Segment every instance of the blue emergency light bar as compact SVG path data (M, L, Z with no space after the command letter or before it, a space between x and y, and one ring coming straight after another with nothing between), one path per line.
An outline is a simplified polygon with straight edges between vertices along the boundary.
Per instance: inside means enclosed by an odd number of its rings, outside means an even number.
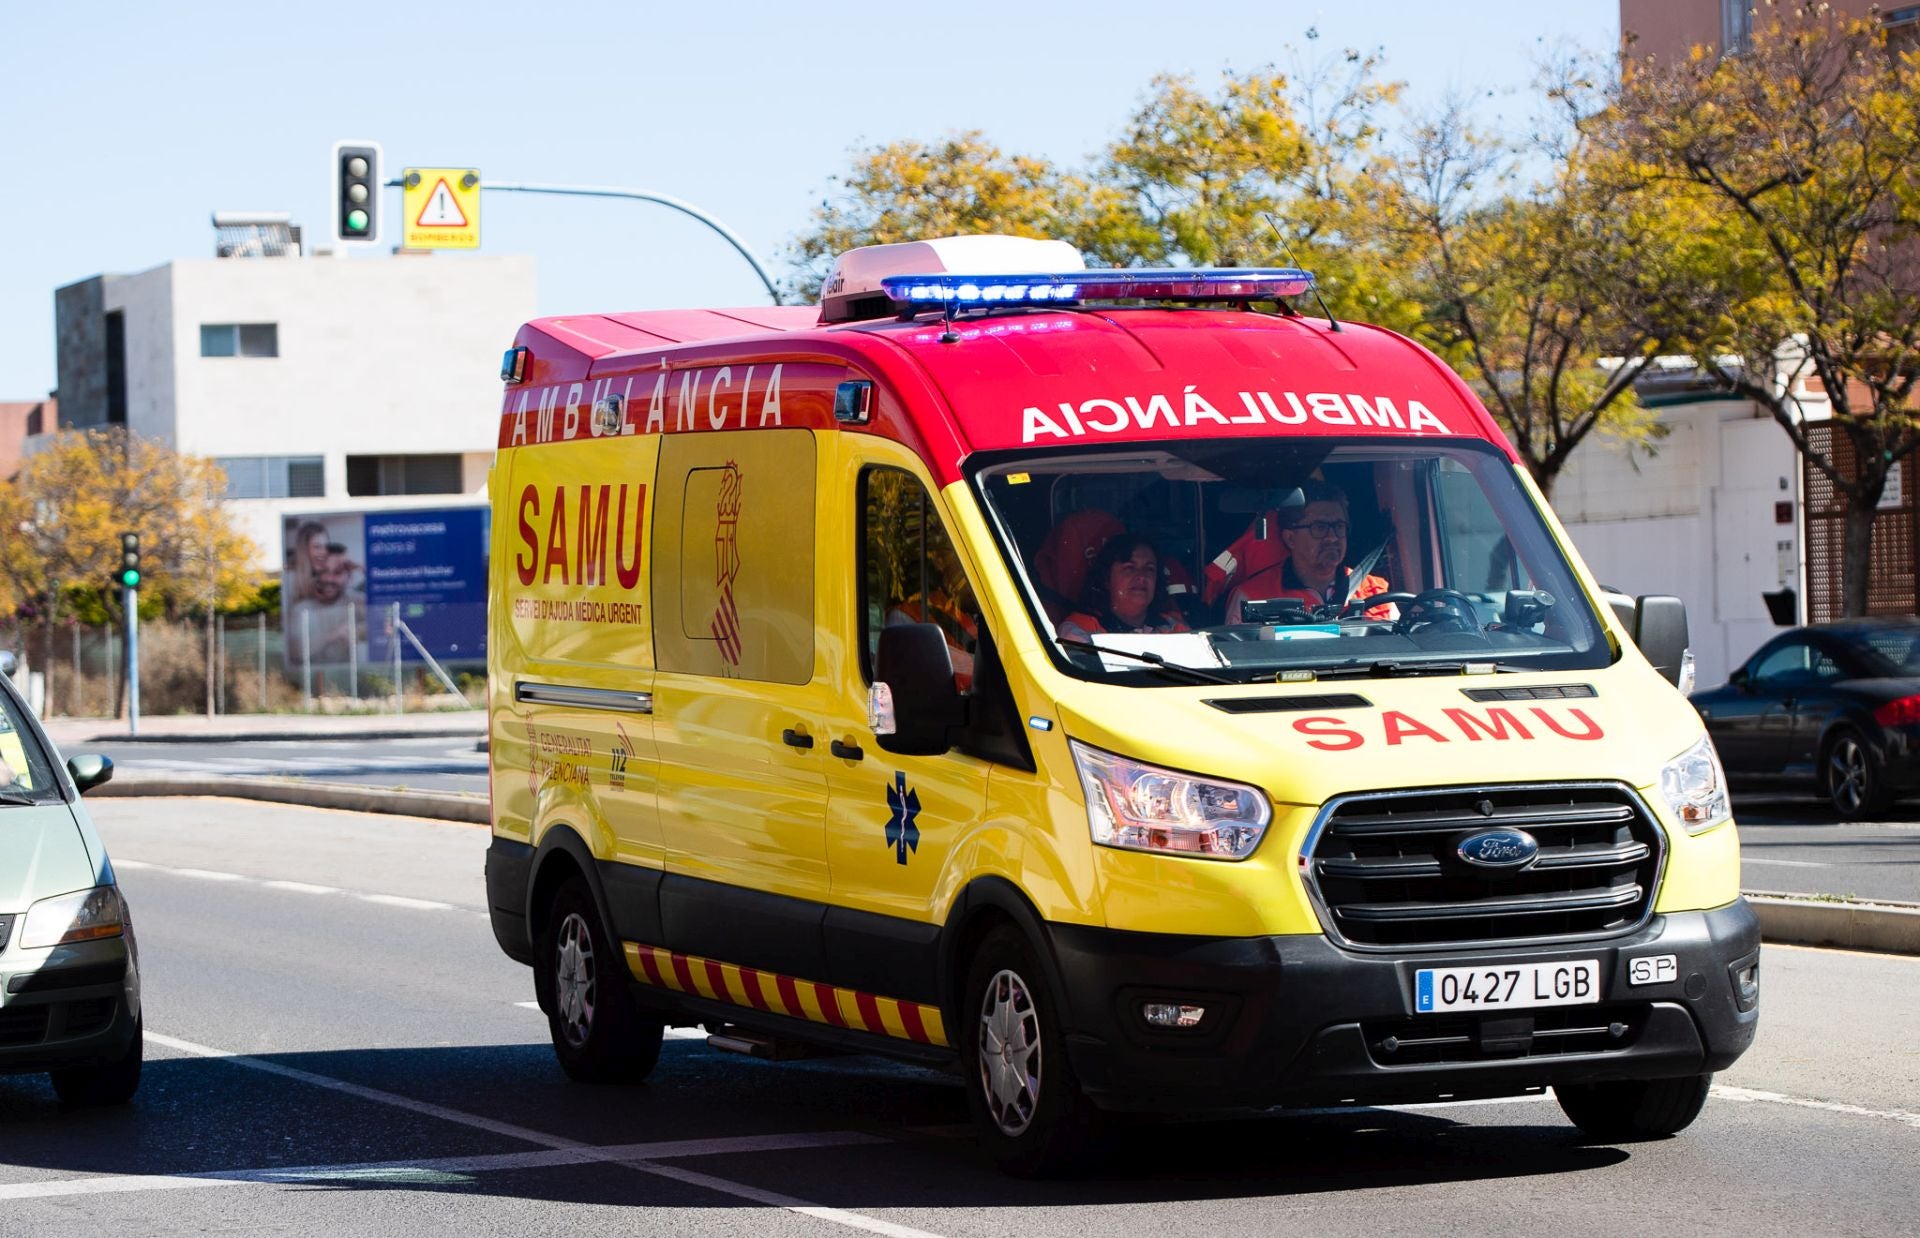
M1094 300L1133 299L1199 301L1214 300L1271 300L1303 294L1313 288L1314 276L1295 267L1264 269L1096 269L1067 273L966 275L954 274L888 276L880 284L890 300L915 305L970 307L997 304L1042 304Z

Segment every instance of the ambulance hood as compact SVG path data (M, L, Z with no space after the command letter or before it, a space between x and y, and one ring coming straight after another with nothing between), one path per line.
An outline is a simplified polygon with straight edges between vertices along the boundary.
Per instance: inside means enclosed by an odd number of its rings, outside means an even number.
M1261 786L1278 805L1317 805L1337 795L1372 790L1553 781L1618 781L1642 789L1657 782L1662 767L1697 742L1705 731L1693 709L1654 671L1631 659L1597 672L1340 680L1316 684L1146 688L1080 683L1057 704L1066 735L1085 744L1168 768Z

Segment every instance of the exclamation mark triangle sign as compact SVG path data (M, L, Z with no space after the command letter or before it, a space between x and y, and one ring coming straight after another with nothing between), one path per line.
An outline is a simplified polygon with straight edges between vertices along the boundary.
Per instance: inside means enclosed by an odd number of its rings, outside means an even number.
M416 227L448 227L463 228L469 224L445 178L441 178L429 196L416 221Z

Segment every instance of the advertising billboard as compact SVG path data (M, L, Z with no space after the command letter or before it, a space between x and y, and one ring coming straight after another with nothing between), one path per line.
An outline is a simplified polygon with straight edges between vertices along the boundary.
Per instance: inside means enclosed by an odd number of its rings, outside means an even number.
M282 602L287 670L311 666L390 662L397 639L403 661L420 661L417 649L392 625L396 605L402 625L440 662L484 662L489 511L484 505L466 507L291 515L284 518Z

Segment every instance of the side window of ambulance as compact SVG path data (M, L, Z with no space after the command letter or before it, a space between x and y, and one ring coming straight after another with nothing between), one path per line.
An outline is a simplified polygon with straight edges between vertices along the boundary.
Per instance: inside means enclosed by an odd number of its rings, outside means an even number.
M861 587L862 669L870 682L881 629L893 623L928 622L937 624L945 634L961 688L970 688L978 634L977 602L956 553L925 488L913 475L895 468L874 467L861 474L858 508Z
M1457 462L1441 460L1434 476L1435 496L1439 517L1446 586L1463 592L1502 594L1510 590L1532 588L1530 577L1476 478Z
M770 429L663 436L657 473L652 568L656 663L659 670L801 685L812 679L816 620L814 604L816 479L814 437L804 429Z

